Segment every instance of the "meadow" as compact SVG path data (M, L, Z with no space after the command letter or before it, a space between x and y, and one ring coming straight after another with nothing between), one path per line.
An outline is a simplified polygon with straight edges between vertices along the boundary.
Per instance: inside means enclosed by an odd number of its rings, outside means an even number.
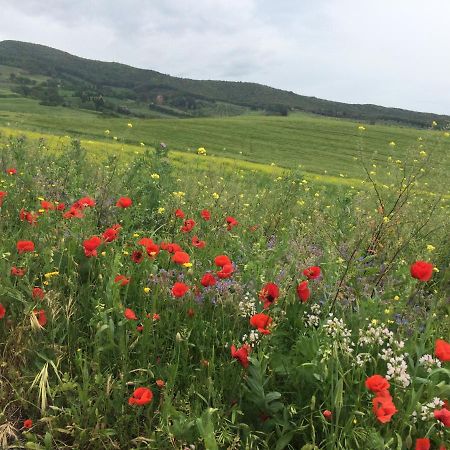
M162 120L106 119L61 108L61 114L2 111L0 118L0 349L0 446L5 448L48 449L296 449L308 450L393 449L450 449L450 310L449 193L446 185L449 137L445 131L374 126L302 115L284 118L253 116L226 119Z

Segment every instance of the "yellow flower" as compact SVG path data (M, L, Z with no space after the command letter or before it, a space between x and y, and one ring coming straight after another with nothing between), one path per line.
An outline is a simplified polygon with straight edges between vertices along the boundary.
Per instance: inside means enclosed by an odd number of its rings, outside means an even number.
M426 152L422 150L423 151L420 151L419 155L423 157L427 156L427 153Z
M152 173L150 176L151 178L155 180L160 179L160 175L157 173Z
M145 145L142 141L140 144L141 147L145 147Z
M106 252L104 250L102 253L101 251L101 256L106 256Z
M45 213L45 209L39 209L38 212L42 214Z
M135 238L139 237L140 235L138 233L134 233L133 236Z
M157 211L159 215L160 214L163 214L165 212L165 208L163 207L159 207Z
M185 262L187 263L183 263L182 265L187 268L188 268L192 267L192 263L190 262Z
M400 298L397 294L396 297L395 295L393 299L396 301L399 301L400 299Z
M435 250L435 247L433 245L429 244L426 246L427 251L431 252Z
M198 147L197 154L200 155L204 155L202 156L206 155L206 149L204 147L200 147L199 149Z
M36 198L40 201L44 201L45 199L41 197Z
M383 222L385 223L389 223L390 221L389 217L385 216L384 218L383 216Z
M375 327L378 323L378 320L376 319L372 319L371 322Z
M364 126L360 125L358 126L358 130L363 131L367 130L366 129Z
M129 123L127 124L128 128L132 128L133 126L133 124L131 123Z
M148 294L150 292L150 288L148 287L144 287L143 289L144 293Z
M59 272L57 271L53 271L55 272L51 272L44 274L44 277L47 279L53 278L51 277L59 275Z
M384 312L386 314L390 314L391 312L391 310L389 309L385 309Z
M432 126L435 127L438 125L437 122L433 120L432 122Z
M110 129L109 131L108 129L104 131L105 135L109 135L110 133Z
M179 192L174 192L172 193L174 197L179 198L181 198L185 196L185 192L181 191L177 191Z
M395 147L396 145L397 144L393 141L392 141L388 144L392 147Z
M215 192L212 194L213 199L214 198L215 199L219 199L219 194Z

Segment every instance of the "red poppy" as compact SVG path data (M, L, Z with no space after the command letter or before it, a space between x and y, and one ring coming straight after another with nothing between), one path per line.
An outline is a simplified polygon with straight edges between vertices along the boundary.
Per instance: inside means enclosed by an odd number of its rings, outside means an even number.
M138 319L135 313L132 309L128 308L126 308L124 312L124 315L126 319L131 320L138 320Z
M415 450L428 450L431 448L431 444L429 439L427 438L417 438L416 441Z
M41 202L41 208L45 210L46 211L55 209L55 207L53 203L43 200Z
M133 202L132 202L131 198L127 197L120 197L118 201L116 203L116 207L122 208L126 208L131 207Z
M279 290L278 286L274 283L267 283L261 290L259 293L259 298L264 304L264 308L266 309L270 307L273 303L275 303L279 296Z
M153 397L153 394L151 390L147 388L143 387L140 387L135 390L130 398L129 397L128 404L130 405L134 405L143 406L148 404L152 401Z
M96 203L95 200L88 196L82 198L77 201L72 205L73 207L78 209L82 209L86 207L91 207L95 206Z
M159 379L158 378L155 382L157 386L157 387L161 389L165 387L165 382L163 380Z
M244 368L248 368L249 364L248 356L250 348L247 344L243 344L238 350L234 345L231 345L231 357L237 359Z
M72 206L68 211L63 214L63 218L67 219L76 218L83 218L84 216L84 214L82 213L80 208L75 208L77 207Z
M217 272L217 276L222 279L230 278L234 271L234 268L232 264L225 264L221 269L221 270Z
M172 254L178 251L182 251L182 249L178 244L174 243L168 243L166 249L168 252Z
M390 386L389 382L383 376L376 374L366 379L365 384L366 388L375 393L382 391L388 390Z
M0 303L0 319L3 319L5 316L6 312L6 308Z
M24 428L29 429L32 427L33 423L34 422L30 419L26 419L25 421L24 419L23 426Z
M431 278L433 274L433 264L423 261L417 261L411 265L410 270L411 276L423 282L429 281Z
M143 261L144 257L142 252L140 251L133 251L131 257L132 261L136 263L136 264L140 264Z
M205 241L201 240L196 236L194 236L191 241L193 246L194 246L201 249L205 247L206 245Z
M223 267L223 266L228 264L229 266L231 263L231 261L229 257L225 255L220 255L216 257L214 261L216 266Z
M6 174L10 175L14 175L17 174L17 169L13 168L10 168L6 169Z
M7 192L3 191L0 191L0 207L2 207L4 199L7 195Z
M226 219L227 225L227 230L230 231L234 226L238 225L238 221L233 217L232 216L228 216Z
M102 241L98 236L94 236L84 241L83 244L85 256L88 257L97 256L97 248L101 245Z
M308 281L303 281L298 284L298 285L296 289L297 294L302 303L306 302L309 299L310 295L310 290L308 286Z
M153 243L146 245L146 250L149 257L153 257L152 258L157 256L160 250L159 246L157 244Z
M38 215L27 211L22 208L19 213L19 217L21 221L26 221L30 224L32 225L36 225L37 221Z
M175 283L173 286L171 291L173 296L178 298L182 297L186 294L189 289L189 288L185 283L181 282L175 282Z
M142 324L138 324L136 327L136 329L138 332L142 332L144 328L144 327Z
M16 246L17 248L18 253L21 254L25 252L32 252L35 250L35 246L33 242L31 241L18 241Z
M216 280L214 276L210 273L209 272L204 274L201 280L201 284L205 287L212 286L216 284Z
M435 355L440 361L445 362L450 361L450 343L446 342L446 341L441 339L437 339L435 343Z
M303 271L303 274L309 279L315 279L319 278L321 274L321 270L320 267L316 266L310 266Z
M390 422L393 415L398 412L393 402L391 397L384 397L377 396L372 399L373 407L373 411L377 418L379 422L384 423Z
M14 276L21 277L25 275L26 271L26 269L22 268L18 268L14 266L11 269L11 275Z
M118 274L114 279L114 282L120 284L120 286L124 286L128 285L131 279L126 277L126 276Z
M190 258L188 254L184 252L180 251L178 251L174 253L172 257L172 260L174 263L182 265L190 262Z
M56 209L59 211L63 211L65 208L66 207L64 203L60 203L58 204Z
M259 313L254 315L250 318L250 325L258 329L259 332L266 335L271 333L271 331L267 328L271 325L272 321L272 318L263 313Z
M434 411L434 417L439 421L446 427L450 427L450 410L444 407L443 409L437 410Z
M156 313L155 312L152 316L152 320L155 321L156 321L160 320L160 315Z
M45 326L47 322L47 318L44 310L42 309L40 310L34 310L33 312L35 315L40 326L43 327Z
M32 290L32 298L36 299L43 299L45 295L44 290L39 287L34 287Z
M193 229L196 224L196 222L192 219L188 219L184 221L184 225L181 227L181 231L185 233L189 232Z
M202 218L206 221L209 221L211 217L211 216L210 212L206 209L203 209L200 214Z
M332 416L332 412L329 410L324 410L322 413L325 419L329 421L330 419L331 421Z
M138 242L137 241L138 245L142 245L142 246L146 247L154 243L153 239L145 237L143 238L141 238Z
M119 233L119 229L113 227L111 228L106 229L102 236L105 242L112 242L116 239L117 239Z
M181 209L177 209L175 212L175 216L178 218L184 219L185 218L185 214L184 213Z

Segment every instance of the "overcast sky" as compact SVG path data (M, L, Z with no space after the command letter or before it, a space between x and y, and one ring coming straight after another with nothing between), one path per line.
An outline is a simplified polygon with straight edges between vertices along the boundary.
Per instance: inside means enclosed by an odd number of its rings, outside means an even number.
M44 44L87 58L118 62L188 78L253 81L311 96L352 103L371 103L439 113L450 114L450 0L57 0L0 0L0 40L11 39Z

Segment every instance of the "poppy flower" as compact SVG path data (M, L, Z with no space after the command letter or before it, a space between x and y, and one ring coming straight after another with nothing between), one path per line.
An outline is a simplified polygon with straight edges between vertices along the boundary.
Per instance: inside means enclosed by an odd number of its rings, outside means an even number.
M225 279L231 277L234 271L234 268L232 264L225 264L221 269L221 270L217 272L217 276L221 279Z
M33 252L35 249L34 243L31 241L18 241L16 246L17 248L18 253L21 254L27 252Z
M119 230L120 229L112 227L114 228L110 228L106 229L102 236L105 242L112 242L117 239L119 232Z
M214 286L216 284L216 280L212 273L207 272L209 273L205 273L202 278L201 281L202 286L206 287L210 286Z
M166 249L169 253L173 254L178 251L182 251L182 249L178 244L174 243L168 243Z
M331 420L332 416L332 412L329 410L324 410L322 413L322 414L327 421Z
M161 379L157 379L155 382L157 386L157 387L161 389L165 387L165 382Z
M98 236L94 236L84 241L83 244L85 256L88 257L97 256L97 248L101 245L102 241Z
M229 231L234 227L237 225L238 225L238 221L233 217L232 216L228 216L226 219L227 226L227 230Z
M11 175L16 175L17 173L17 169L13 168L10 168L6 169L6 174Z
M79 218L83 218L84 216L84 214L82 213L80 208L77 208L72 206L69 210L64 213L63 216L64 219Z
M173 296L177 298L183 297L187 292L189 289L189 288L185 283L181 282L175 282L173 286L171 291Z
M315 279L319 278L321 274L321 270L320 267L316 266L310 266L303 271L303 275L307 277L309 279Z
M55 207L53 203L43 200L41 202L41 208L47 211L55 209Z
M388 390L390 386L389 382L383 376L376 374L366 379L365 384L366 388L375 393L382 391Z
M140 251L133 251L131 256L131 260L137 264L139 264L143 261L144 257L142 252Z
M279 296L279 290L278 286L274 283L267 283L261 290L259 293L259 298L264 304L264 308L266 309L270 307L277 300Z
M377 418L379 422L384 423L390 422L393 415L397 413L398 411L395 406L393 402L391 397L383 397L377 396L372 399L373 411Z
M152 258L157 256L160 250L159 246L157 244L153 243L146 245L146 250L149 257L153 257Z
M131 198L127 197L120 197L118 201L116 203L116 207L122 208L126 208L131 207L133 202L132 202Z
M428 450L431 448L431 444L429 439L427 438L417 438L416 441L415 450Z
M5 316L6 312L6 308L0 303L0 319L3 319Z
M205 247L206 245L205 241L201 240L196 236L194 236L191 241L193 246L201 249Z
M248 355L250 349L248 345L244 344L238 349L233 345L231 345L231 357L238 360L241 365L246 369L249 365Z
M36 225L37 221L38 215L27 211L22 208L19 213L19 217L21 221L26 221L31 225Z
M177 209L175 212L175 216L178 218L184 219L185 218L185 214L184 213L181 209Z
M229 257L225 255L220 255L216 257L214 261L216 266L222 267L225 265L231 265L231 261Z
M43 299L45 295L44 290L39 287L34 287L32 290L32 298L36 299Z
M258 329L259 332L266 335L271 333L271 331L267 328L271 325L272 321L272 318L271 318L267 315L263 313L259 313L254 315L250 318L250 325Z
M3 191L0 191L0 207L2 207L4 199L7 195L7 192Z
M138 324L136 327L136 329L138 332L142 332L144 328L144 327L142 324Z
M172 261L177 264L182 265L190 262L190 258L188 254L184 252L180 251L178 251L174 253L172 257Z
M303 281L298 284L298 285L296 289L297 294L302 303L306 302L309 299L310 295L310 290L308 286L308 281Z
M129 397L128 404L130 405L134 405L143 406L148 404L152 401L153 397L153 394L151 390L147 388L143 387L140 387L135 390L130 398Z
M80 199L73 204L73 208L74 207L78 209L82 209L86 207L94 207L96 203L95 200L88 196L87 196Z
M160 315L158 313L154 313L152 316L152 320L155 321L156 321L160 320Z
M26 429L30 429L32 427L33 423L34 422L30 419L25 419L23 423L23 427Z
M416 261L416 262L412 264L410 268L410 272L412 277L417 279L420 281L425 282L430 280L433 274L433 264L423 261Z
M43 327L47 324L47 319L45 311L42 309L40 310L35 310L33 311L40 326Z
M201 216L205 221L209 221L211 219L211 215L209 211L207 209L203 209L200 213Z
M138 319L135 313L132 309L128 308L126 308L124 312L124 315L126 319L131 320L138 320Z
M437 339L435 343L435 355L439 360L443 362L447 362L450 361L450 343L446 342L446 341L441 339Z
M65 210L66 205L63 203L58 203L57 207L55 208L59 211L61 211Z
M120 286L124 286L128 285L131 279L126 277L126 276L118 274L114 279L114 282L120 284Z
M437 411L436 409L434 412L434 417L439 421L446 427L450 427L450 411L446 408L445 407Z
M142 238L138 241L138 245L142 245L142 246L146 247L154 243L153 239L145 237L143 238Z
M190 232L194 227L196 224L196 222L192 219L188 219L184 221L184 225L182 226L180 230L184 233Z
M11 276L23 277L25 274L26 273L26 269L22 268L18 268L14 266L11 269Z

